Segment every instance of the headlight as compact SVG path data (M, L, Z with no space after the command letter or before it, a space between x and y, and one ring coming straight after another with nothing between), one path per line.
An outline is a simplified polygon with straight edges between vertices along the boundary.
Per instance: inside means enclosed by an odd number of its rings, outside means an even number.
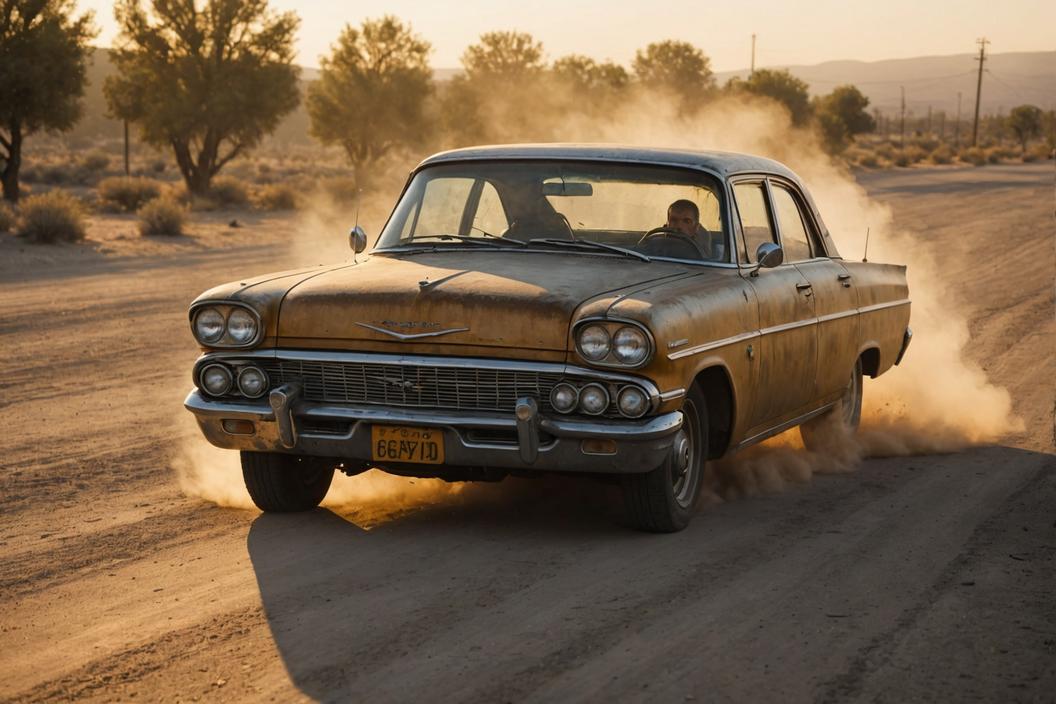
M619 392L617 398L617 404L621 413L626 416L632 418L637 418L645 414L648 409L649 403L648 398L643 390L636 386L629 385L622 388Z
M629 365L637 365L644 361L649 353L649 342L645 334L641 329L631 326L624 326L617 331L613 338L613 354L621 363Z
M200 378L201 388L209 394L215 396L221 396L227 393L231 389L233 380L230 370L226 367L219 364L210 364L203 368L200 374Z
M609 396L608 391L601 385L594 382L583 387L579 394L579 407L582 412L591 415L599 415L605 412L609 405Z
M579 331L577 343L580 353L583 357L591 361L600 361L608 355L611 347L611 340L607 329L601 325L594 324L586 326Z
M227 333L234 342L240 345L245 344L252 340L257 335L257 324L255 319L247 310L240 308L236 308L231 311L227 321Z
M550 396L551 405L560 413L569 413L575 408L579 395L578 389L570 384L562 382L556 385L552 390Z
M264 394L267 389L268 383L268 378L264 371L254 366L246 366L238 374L237 384L240 392L245 396L249 398L257 398Z
M194 326L195 334L199 341L208 343L217 341L223 336L225 329L225 320L221 312L215 308L202 308L195 317Z

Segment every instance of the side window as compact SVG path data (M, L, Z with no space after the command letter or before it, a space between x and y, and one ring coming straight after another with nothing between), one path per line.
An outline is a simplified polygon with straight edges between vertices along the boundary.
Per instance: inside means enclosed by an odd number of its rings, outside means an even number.
M485 182L481 191L473 223L474 231L468 234L482 234L480 230L493 235L502 235L509 227L508 219L497 191L491 183Z
M740 183L734 185L735 198L745 242L747 261L751 263L756 263L756 251L760 244L767 242L776 242L767 207L764 187L763 183Z
M807 260L811 258L810 239L801 212L793 195L787 188L779 184L771 183L771 190L774 200L774 205L780 229L785 261L790 262Z
M424 190L422 201L410 233L413 237L437 234L458 234L465 206L474 182L472 178L438 178L428 182Z

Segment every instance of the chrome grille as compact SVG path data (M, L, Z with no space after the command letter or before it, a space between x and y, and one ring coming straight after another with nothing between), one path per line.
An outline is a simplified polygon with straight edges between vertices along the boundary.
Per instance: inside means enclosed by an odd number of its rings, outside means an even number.
M551 388L564 378L561 374L532 371L481 369L466 367L437 367L414 364L261 359L256 361L268 374L272 385L296 381L302 383L304 396L308 400L322 402L372 404L421 408L513 412L517 399L526 396L535 398L543 411L553 411L549 401Z

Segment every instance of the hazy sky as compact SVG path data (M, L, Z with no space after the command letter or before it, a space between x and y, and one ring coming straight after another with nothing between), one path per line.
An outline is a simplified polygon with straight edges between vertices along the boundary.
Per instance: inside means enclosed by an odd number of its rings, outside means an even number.
M362 0L347 3L271 0L274 8L294 10L303 18L298 40L299 64L316 67L344 25L391 13L408 22L433 45L433 67L458 68L461 52L485 31L513 29L529 32L543 42L549 60L572 52L629 65L637 49L651 42L671 38L689 41L706 51L716 71L746 68L750 58L750 34L757 33L757 65L809 64L838 59L870 60L972 52L978 36L990 38L992 52L1056 50L1056 2L1040 0L963 0L940 2L929 0L724 0L720 2L701 0L545 0L506 2L499 0L462 0L450 3L421 0ZM108 46L117 32L110 1L79 0L79 7L94 10L102 31L97 44Z

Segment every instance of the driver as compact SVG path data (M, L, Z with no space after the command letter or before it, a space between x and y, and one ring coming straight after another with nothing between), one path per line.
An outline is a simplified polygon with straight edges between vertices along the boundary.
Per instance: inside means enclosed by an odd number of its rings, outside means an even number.
M666 227L684 234L696 240L700 245L708 259L719 260L724 260L724 244L721 239L700 225L699 208L693 201L686 199L681 199L673 202L668 208Z

